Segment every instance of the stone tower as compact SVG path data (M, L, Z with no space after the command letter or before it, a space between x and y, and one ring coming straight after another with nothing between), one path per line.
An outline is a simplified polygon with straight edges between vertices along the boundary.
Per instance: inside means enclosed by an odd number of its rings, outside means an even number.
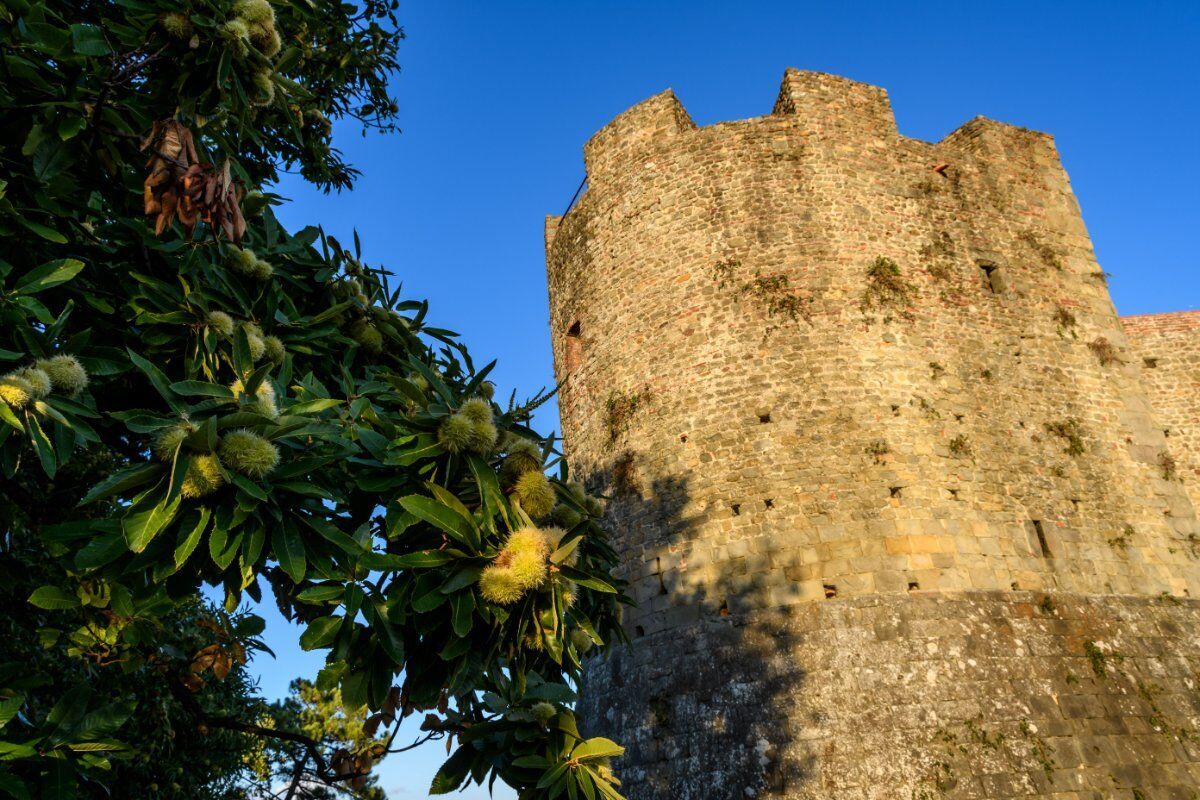
M1051 136L977 117L934 145L898 134L885 90L830 75L788 70L771 115L698 128L670 90L621 114L586 143L587 192L565 217L547 219L546 241L552 329L565 444L577 474L612 498L607 511L636 607L625 618L632 646L588 666L583 705L585 722L629 746L618 767L632 800L766 798L917 800L996 798L1171 800L1200 797L1200 539L1194 502L1200 502L1200 314L1118 318Z

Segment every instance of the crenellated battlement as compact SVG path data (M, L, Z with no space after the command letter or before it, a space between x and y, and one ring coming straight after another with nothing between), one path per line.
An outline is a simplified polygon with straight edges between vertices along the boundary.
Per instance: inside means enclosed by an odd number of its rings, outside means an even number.
M831 74L787 68L783 77L778 96L770 115L741 121L743 125L777 126L782 123L807 136L808 142L823 142L829 147L846 147L850 142L898 147L902 141L915 142L899 133L886 89ZM687 135L700 136L734 124L726 122L698 128L675 93L670 88L629 108L596 133L584 146L586 172L590 181L602 180L640 159L680 146L688 147ZM930 147L930 157L952 158L967 155L981 162L1009 166L1024 163L1037 168L1062 168L1051 135L977 116L935 143L920 143Z

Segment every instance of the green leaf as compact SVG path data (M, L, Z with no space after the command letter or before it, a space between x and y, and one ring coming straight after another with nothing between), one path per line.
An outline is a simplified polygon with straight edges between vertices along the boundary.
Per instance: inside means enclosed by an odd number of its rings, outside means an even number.
M84 267L84 263L76 259L60 259L42 265L21 277L14 287L15 292L26 294L33 294L58 285L65 283L75 277Z
M382 602L377 600L373 604L375 618L371 627L377 634L377 640L380 646L390 659L395 667L399 667L405 663L405 652L403 638L396 631L387 617L387 608Z
M618 591L607 583L597 578L592 577L577 569L569 566L562 565L560 568L560 574L565 578L579 585L601 592L614 594Z
M472 745L462 745L442 764L432 781L429 791L430 795L448 794L454 792L461 786L468 776L471 764L477 751Z
M318 413L325 410L345 404L345 400L322 398L299 403L289 406L285 410L286 414L291 415L306 415Z
M344 595L343 587L339 584L330 584L328 585L317 585L308 587L296 595L295 599L301 602L312 603L322 603L330 600L339 599Z
M424 550L401 555L385 553L364 553L359 560L359 564L369 569L386 571L419 568L428 568L442 565L454 559L453 554L440 550Z
M130 360L147 376L154 387L166 402L177 412L181 411L174 394L170 388L170 382L161 369L133 351L127 349Z
M324 647L332 643L340 628L343 618L339 616L325 616L313 620L299 639L300 647L307 651Z
M25 699L24 695L18 694L0 701L0 727L6 725L17 713L24 703Z
M612 758L624 754L624 748L609 739L601 737L595 737L580 743L571 753L572 759L591 760L602 758Z
M135 466L114 474L92 487L80 502L81 506L128 490L144 484L156 476L161 476L164 471L164 465L153 463L149 463Z
M420 495L409 495L399 499L399 503L406 511L431 524L436 528L447 533L473 550L477 539L477 533L472 522L465 519L457 512L443 503L432 498Z
M0 402L0 419L12 428L22 434L26 433L24 427L20 420L6 403Z
M290 524L285 524L276 528L272 536L272 544L276 558L284 572L297 584L303 581L306 570L306 556L303 541L297 530Z
M469 634L472 626L475 606L473 591L462 591L451 596L452 618L452 629L457 636L464 637Z
M122 529L130 550L135 553L141 553L149 544L173 519L182 500L177 496L172 502L161 501L147 510L130 514L122 522Z
M59 610L79 607L81 603L78 597L56 586L47 585L40 587L32 592L28 599L29 603L39 608L50 610Z
M203 396L233 401L234 397L232 390L228 387L203 381L190 380L171 383L169 389L182 396Z
M75 566L82 570L93 569L106 565L127 552L127 545L122 530L114 530L97 537L90 542L75 555Z
M32 441L39 458L42 467L47 476L51 478L55 476L57 468L57 460L52 444L35 417L27 417Z
M22 226L46 240L58 244L66 244L68 240L63 234L42 224L27 219L23 217L17 217L16 219Z
M94 25L86 24L74 24L70 27L73 46L76 53L87 56L101 56L108 55L111 51L100 28Z

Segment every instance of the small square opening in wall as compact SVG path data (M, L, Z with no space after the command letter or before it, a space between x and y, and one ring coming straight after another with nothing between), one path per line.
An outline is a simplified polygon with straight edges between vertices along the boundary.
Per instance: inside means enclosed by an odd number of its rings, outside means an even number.
M908 591L916 591L920 589L919 582L915 581L909 581L908 584Z
M770 510L774 508L774 502L772 498L764 498L764 509Z
M730 507L733 516L739 516L741 507L740 503L733 503Z
M568 373L574 372L581 364L583 360L583 342L581 336L581 324L580 320L574 320L568 328L566 335L565 360L565 368Z
M1143 363L1146 369L1153 369L1157 368L1158 364L1158 359L1153 357L1147 357L1143 359Z
M771 414L768 412L758 414L759 424L767 424L771 422Z
M838 592L836 585L828 584L823 584L824 595L826 599L831 599L836 597Z
M1005 288L1005 282L1003 273L998 266L985 262L979 262L979 267L984 286L991 292L995 294L1002 294Z
M635 626L635 636L639 638L645 636L645 630L643 626L637 625L639 626Z
M889 494L891 498L902 498L902 486L893 486L889 488Z

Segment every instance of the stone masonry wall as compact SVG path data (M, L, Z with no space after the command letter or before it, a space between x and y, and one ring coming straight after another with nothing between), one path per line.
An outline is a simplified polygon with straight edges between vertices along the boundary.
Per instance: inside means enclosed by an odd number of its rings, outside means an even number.
M1169 444L1169 451L1176 463L1176 471L1191 495L1193 504L1200 506L1200 372L1200 311L1128 316L1121 319L1152 404L1156 420L1161 423Z
M589 188L566 217L546 221L551 320L565 441L575 472L612 497L607 514L638 606L625 617L634 642L630 652L589 668L584 707L607 733L636 744L623 762L630 797L1093 797L1091 783L926 785L939 731L957 737L1057 719L1046 704L1078 692L1067 678L1067 660L1086 657L1084 634L1061 618L1037 617L1059 637L1040 662L1012 638L1037 598L1084 615L1100 637L1124 636L1161 645L1145 668L1180 694L1193 677L1197 652L1188 631L1200 590L1194 506L1178 476L1165 468L1176 440L1165 435L1118 320L1053 141L1045 135L977 117L935 145L899 136L884 90L832 76L788 70L771 116L697 128L670 91L626 111L585 146ZM1097 796L1163 798L1194 781L1191 752L1171 747L1181 772ZM1116 771L1151 757L1112 721L1122 754L1106 751L1097 769ZM935 721L893 706L899 694L942 708ZM971 648L1003 641L1004 662L971 660ZM1170 730L1192 731L1195 710L1176 702ZM987 755L961 752L959 774L976 775ZM1101 703L1116 702L1134 684L1119 684ZM856 657L851 673L827 665ZM1157 718L1147 705L1128 717ZM1059 739L1084 735L1058 725ZM966 703L966 685L983 694ZM818 716L841 708L837 722Z

